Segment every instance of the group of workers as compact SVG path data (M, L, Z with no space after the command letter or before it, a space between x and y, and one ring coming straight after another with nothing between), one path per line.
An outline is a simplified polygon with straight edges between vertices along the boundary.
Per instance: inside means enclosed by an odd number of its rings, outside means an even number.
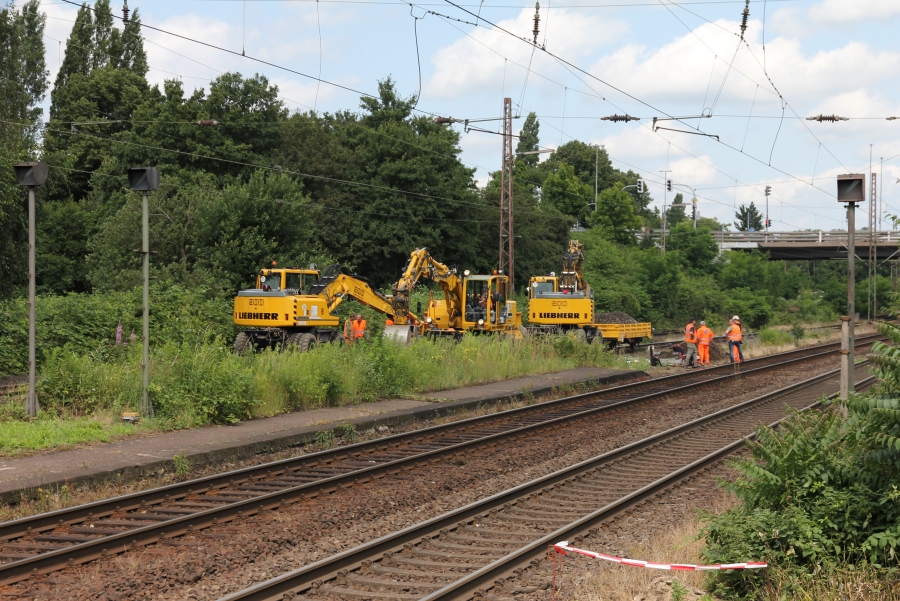
M696 367L710 364L710 358L709 347L714 337L713 331L707 326L705 321L701 321L699 327L695 326L696 320L692 318L685 328L685 338L686 352L684 362L685 367ZM739 363L743 361L742 346L742 328L739 317L735 315L729 321L729 326L726 332L729 351L729 358L731 363Z

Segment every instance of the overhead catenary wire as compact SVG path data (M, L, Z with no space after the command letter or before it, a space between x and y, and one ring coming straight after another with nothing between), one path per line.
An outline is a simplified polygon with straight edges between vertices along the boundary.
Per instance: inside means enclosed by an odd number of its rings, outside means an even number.
M561 64L566 64L580 73L653 110L692 129L696 129L683 119L674 117L668 113L622 89L594 75L588 71L545 49L540 49ZM794 176L788 172L743 151L728 143L716 138L715 142L734 151L789 177L805 183L801 178ZM482 21L494 28L520 41L537 48L526 39L521 38L508 30L482 17ZM443 0L448 4L457 8L468 14L473 14L452 0ZM684 152L703 162L714 169L721 172L721 170L696 156L679 147ZM831 197L835 195L813 185L813 187ZM607 101L619 110L625 110L608 100ZM593 89L582 79L582 83ZM641 124L645 127L651 126Z

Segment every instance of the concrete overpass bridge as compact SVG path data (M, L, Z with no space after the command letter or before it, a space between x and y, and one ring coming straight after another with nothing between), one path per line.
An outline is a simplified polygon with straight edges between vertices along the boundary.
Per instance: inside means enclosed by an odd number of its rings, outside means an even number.
M847 258L847 232L831 232L821 231L768 232L742 232L716 231L710 232L721 250L746 251L758 250L769 253L770 260L823 260ZM855 236L856 256L862 260L869 260L870 252L879 260L900 259L900 230L878 231L871 233L867 230L858 230ZM659 244L660 230L654 230L651 237Z

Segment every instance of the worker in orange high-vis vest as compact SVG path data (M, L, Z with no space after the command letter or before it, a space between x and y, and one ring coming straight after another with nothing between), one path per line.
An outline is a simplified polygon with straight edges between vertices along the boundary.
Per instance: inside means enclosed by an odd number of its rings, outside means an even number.
M729 327L726 331L726 337L728 341L729 355L731 363L738 363L743 362L742 347L742 325L741 327L739 316L735 315L729 322Z
M366 333L366 329L367 323L361 314L357 314L355 318L351 324L351 339L355 341L364 337Z
M684 364L686 368L696 367L698 363L698 353L695 323L695 319L691 318L685 329L685 334L686 352Z
M696 335L699 354L699 365L710 365L709 346L713 339L714 335L711 329L707 327L705 321L701 321L700 326L696 331Z

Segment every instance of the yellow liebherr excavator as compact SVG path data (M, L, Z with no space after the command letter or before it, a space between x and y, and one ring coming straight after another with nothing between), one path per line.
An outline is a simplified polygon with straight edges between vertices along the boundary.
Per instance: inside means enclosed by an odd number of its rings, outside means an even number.
M472 275L467 269L460 275L455 267L449 267L435 260L425 247L412 252L401 279L392 286L393 326L386 326L385 335L405 341L417 332L427 336L450 336L458 338L466 331L477 333L496 333L521 337L521 313L517 311L516 301L506 299L510 291L508 277L502 274L484 275ZM409 324L409 297L419 279L424 277L436 282L444 295L444 300L431 298L417 330Z
M583 276L584 246L578 240L570 240L568 250L563 256L563 267L560 277L553 273L547 276L530 277L528 310L529 318L528 332L534 334L559 334L572 333L591 343L597 338L612 347L621 342L634 346L643 338L652 338L652 326L649 322L641 323L615 324L595 323L594 300L593 293Z
M380 312L397 318L398 314L390 298L372 287L365 279L350 273L342 265L328 267L321 275L317 269L263 269L257 274L256 288L240 291L234 301L234 323L244 329L237 335L234 345L235 353L242 354L250 348L292 348L298 351L305 351L321 343L343 341L339 317L333 313L344 300L351 298ZM417 318L404 312L404 321L415 322Z

